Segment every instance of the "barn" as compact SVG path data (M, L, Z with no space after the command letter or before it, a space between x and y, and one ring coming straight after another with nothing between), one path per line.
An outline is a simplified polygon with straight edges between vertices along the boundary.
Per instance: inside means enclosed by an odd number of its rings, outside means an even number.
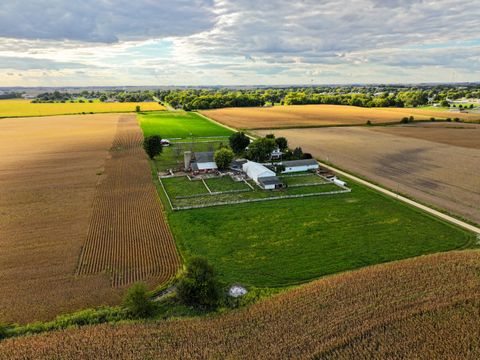
M283 184L273 171L269 169L263 165L256 162L248 161L242 165L242 170L246 173L248 177L255 181L261 188L269 190L273 189L282 188Z
M286 168L281 172L283 173L302 172L310 170L316 170L320 167L315 159L303 159L305 160L301 160L283 161L281 164Z
M216 170L217 166L214 159L214 152L192 152L188 151L184 153L185 169L195 171L205 171Z

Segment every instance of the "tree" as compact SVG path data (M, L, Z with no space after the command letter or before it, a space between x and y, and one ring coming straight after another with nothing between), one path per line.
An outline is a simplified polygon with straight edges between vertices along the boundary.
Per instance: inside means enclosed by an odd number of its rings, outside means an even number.
M152 159L156 156L160 154L162 151L161 137L157 135L153 135L145 138L144 141L143 145L144 149L149 157Z
M293 151L293 157L296 159L302 159L303 155L303 151L301 147L296 147Z
M236 132L229 137L229 140L230 146L235 153L238 154L242 153L250 143L250 139L242 132Z
M217 150L214 155L215 162L220 170L223 170L228 168L234 158L234 154L232 150L228 148L222 148L218 150Z
M137 105L135 110L136 112L140 112L141 111L141 107L138 105Z
M285 151L288 147L288 142L286 138L284 137L279 137L275 139L275 142L278 147L281 151Z
M276 144L274 139L268 138L261 138L253 141L249 146L247 157L252 160L260 162L270 159L272 151L276 148Z
M186 272L180 281L177 287L177 294L180 300L187 305L205 308L214 308L219 304L221 297L221 293L220 286L216 278L216 275L213 268L204 257L192 257L188 263Z
M443 100L440 102L440 106L445 107L449 107L449 102L447 100Z
M137 283L129 288L123 300L122 305L127 311L130 316L138 318L145 317L152 315L154 309L154 305L150 298L149 299L148 290L145 284L141 283Z

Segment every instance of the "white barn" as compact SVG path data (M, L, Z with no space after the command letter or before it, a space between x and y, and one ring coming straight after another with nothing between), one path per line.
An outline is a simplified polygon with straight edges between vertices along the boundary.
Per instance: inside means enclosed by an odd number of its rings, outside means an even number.
M283 173L302 172L310 170L317 170L319 167L318 162L314 159L306 159L302 160L283 161L282 164L285 168L282 172Z
M248 177L255 181L255 183L264 189L269 190L277 189L283 187L283 185L279 178L276 176L275 172L269 169L263 165L256 162L248 161L242 165L242 170L246 173Z

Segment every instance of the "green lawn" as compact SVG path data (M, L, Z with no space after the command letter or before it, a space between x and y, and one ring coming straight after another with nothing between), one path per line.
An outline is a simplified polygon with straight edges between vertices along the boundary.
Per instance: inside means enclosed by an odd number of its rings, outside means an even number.
M205 256L211 261L225 283L237 282L260 287L272 287L292 285L330 274L380 263L469 246L474 243L473 235L433 218L426 214L360 185L351 184L353 192L345 194L214 207L174 212L169 212L169 222L181 250L187 257L194 254Z
M218 178L206 179L205 182L212 192L237 191L235 190L251 190L249 186L242 181L240 182L235 182L232 178L228 176L223 176L225 177Z
M162 112L141 113L137 116L145 136L159 135L163 138L170 139L184 139L191 138L192 134L195 137L211 137L228 136L232 134L231 131L204 118L196 113L181 111L160 111Z
M307 174L299 176L281 176L281 180L286 184L289 186L296 186L308 184L323 184L327 182L326 180L322 178L317 175L313 174L309 173L311 174Z

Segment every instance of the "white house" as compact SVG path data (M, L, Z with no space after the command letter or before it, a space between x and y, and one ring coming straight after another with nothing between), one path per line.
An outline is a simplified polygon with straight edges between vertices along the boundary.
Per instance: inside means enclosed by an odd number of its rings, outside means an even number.
M286 168L281 172L283 173L302 172L310 170L316 170L320 167L315 159L305 159L303 160L282 161L282 165Z
M270 190L283 187L283 184L273 171L262 165L256 162L248 161L242 165L242 170L246 173L248 177L255 181L261 188Z

